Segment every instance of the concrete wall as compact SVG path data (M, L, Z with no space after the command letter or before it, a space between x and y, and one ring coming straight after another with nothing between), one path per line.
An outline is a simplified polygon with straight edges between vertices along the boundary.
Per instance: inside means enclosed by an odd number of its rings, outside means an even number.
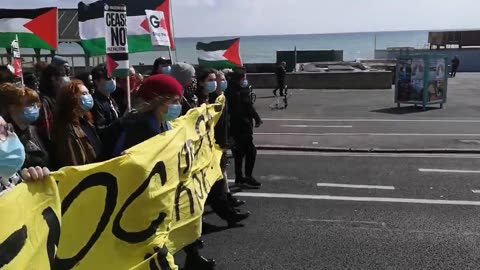
M286 83L292 89L392 89L392 73L388 71L371 71L369 72L335 72L313 73L291 73L287 74ZM275 74L271 73L267 73L253 74L248 74L248 79L251 85L255 88L275 88L277 84Z
M437 54L445 55L452 58L457 55L461 61L458 72L480 72L480 48L468 48L458 49L456 48L454 49L431 50L425 49L419 49L411 51L409 53L420 54ZM377 50L375 53L375 59L395 59L401 53L397 52L384 50Z

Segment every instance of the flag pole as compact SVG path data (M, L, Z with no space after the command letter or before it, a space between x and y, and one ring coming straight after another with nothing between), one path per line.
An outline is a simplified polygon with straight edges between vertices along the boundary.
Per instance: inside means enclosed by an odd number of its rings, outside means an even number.
M127 112L131 112L132 111L131 100L131 93L130 76L130 70L129 68L126 79L127 102Z
M170 46L168 46L168 50L171 63L174 64L176 61L173 60L172 55L172 51Z
M170 17L172 33L172 38L175 45L175 35L173 13L173 6L172 1L174 0L168 0L166 1L170 1L169 4L170 13ZM172 64L173 62L171 50L171 46L169 46L170 60L171 58ZM177 49L176 51L175 49L175 57L176 63L178 60Z
M18 53L20 54L20 47L19 42L18 35L16 35L15 40L17 44ZM24 87L24 82L23 69L20 77L21 79L21 83L24 88L25 86ZM15 59L15 54L14 57ZM20 60L21 62L21 57Z

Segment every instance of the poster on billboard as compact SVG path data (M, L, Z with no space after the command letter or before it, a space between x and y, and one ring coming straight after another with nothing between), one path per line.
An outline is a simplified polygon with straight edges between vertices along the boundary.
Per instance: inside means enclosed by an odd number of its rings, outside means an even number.
M444 58L431 58L429 61L428 88L428 92L429 102L434 101L438 101L443 100L445 88L445 72L446 64Z

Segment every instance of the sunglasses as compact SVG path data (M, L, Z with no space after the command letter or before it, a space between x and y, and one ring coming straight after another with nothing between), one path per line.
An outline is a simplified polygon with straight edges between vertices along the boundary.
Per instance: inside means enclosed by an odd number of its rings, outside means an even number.
M8 124L0 126L0 142L2 142L6 141L9 135L14 134L14 128L12 124L6 123Z

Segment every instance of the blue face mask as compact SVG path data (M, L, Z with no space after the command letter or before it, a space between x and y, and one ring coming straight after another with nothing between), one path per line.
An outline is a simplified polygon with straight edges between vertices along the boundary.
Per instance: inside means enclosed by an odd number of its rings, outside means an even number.
M220 86L222 91L225 91L228 87L228 83L225 79L224 81L222 81Z
M113 80L108 80L106 83L105 90L107 93L112 94L116 89L116 82Z
M24 108L23 116L25 121L30 124L31 124L38 120L39 116L39 108L34 106L30 107L28 107Z
M89 111L93 108L94 102L94 101L91 95L89 94L87 95L82 95L81 98L81 108L85 111Z
M19 139L16 135L9 135L6 140L0 143L0 177L7 178L11 177L13 175L22 168L25 161L25 151L24 147Z
M206 87L205 87L208 92L208 93L212 93L216 91L217 87L217 82L215 81L209 81L206 83Z
M167 67L162 67L161 69L161 73L166 75L170 75L171 73L171 66L165 66Z
M173 104L169 105L167 114L164 115L164 120L167 121L172 121L178 118L181 114L182 110L182 106L179 104Z
M242 88L246 88L249 87L249 83L248 80L244 79L246 80L243 80L241 86Z

